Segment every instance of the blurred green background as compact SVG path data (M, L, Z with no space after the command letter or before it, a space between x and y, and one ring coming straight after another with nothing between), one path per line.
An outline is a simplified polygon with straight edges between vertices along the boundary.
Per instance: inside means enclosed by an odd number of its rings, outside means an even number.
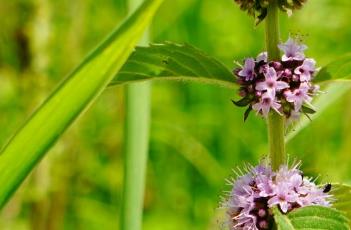
M267 138L264 120L252 115L246 123L242 122L243 110L233 106L229 99L236 98L236 92L227 89L204 85L179 82L154 82L152 97L152 124L144 210L144 230L220 229L223 218L217 210L223 191L228 190L224 180L232 174L231 169L248 162L255 165L267 152ZM124 86L107 89L100 98L61 139L28 178L1 213L0 218L0 229L50 229L118 229L123 181ZM2 146L55 87L81 60L99 42L127 15L126 0L51 0L0 0L0 142ZM229 66L233 66L233 61L256 55L264 49L263 25L254 28L254 21L234 5L232 0L179 0L166 2L159 12L151 29L152 41L159 42L167 40L190 43L223 61ZM349 93L334 104L289 143L288 150L291 157L303 160L303 169L311 176L322 175L319 181L351 181L351 102ZM351 51L351 2L347 0L311 0L302 11L296 12L289 20L285 14L281 15L282 39L286 39L289 34L302 34L309 48L307 54L317 59L319 65L324 65L338 56Z

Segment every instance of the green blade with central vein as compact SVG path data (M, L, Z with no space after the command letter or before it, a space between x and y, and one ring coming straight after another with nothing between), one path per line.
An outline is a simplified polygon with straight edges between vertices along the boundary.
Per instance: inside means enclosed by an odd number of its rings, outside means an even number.
M135 45L142 35L145 29L149 24L163 0L146 0L140 8L126 21L118 28L95 50L59 86L38 109L3 149L0 156L0 206L2 207L25 178L60 136L72 123L101 93L117 73L132 52Z

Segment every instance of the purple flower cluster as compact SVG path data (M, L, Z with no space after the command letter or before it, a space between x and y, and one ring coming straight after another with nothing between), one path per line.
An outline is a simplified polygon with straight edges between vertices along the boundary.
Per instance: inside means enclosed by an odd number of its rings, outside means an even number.
M317 85L312 84L313 78L317 71L315 59L305 58L304 51L308 48L290 37L287 42L278 45L279 49L284 53L280 61L268 61L267 52L260 53L257 58L247 58L243 67L234 69L234 73L237 77L237 81L240 86L239 95L243 98L238 101L233 101L234 104L241 107L249 107L245 113L245 121L251 111L254 110L266 118L272 109L278 113L294 120L299 117L301 113L307 114L316 112L311 107L312 98L320 90Z
M270 208L277 205L284 214L296 208L314 205L330 206L331 195L328 194L330 185L323 188L318 186L308 178L304 177L302 173L298 168L299 164L289 169L286 165L282 165L277 172L273 172L269 166L260 165L255 167L250 166L247 173L243 175L238 175L237 179L231 182L232 188L228 197L222 205L226 208L230 219L229 221L231 230L256 230L271 229L274 221Z

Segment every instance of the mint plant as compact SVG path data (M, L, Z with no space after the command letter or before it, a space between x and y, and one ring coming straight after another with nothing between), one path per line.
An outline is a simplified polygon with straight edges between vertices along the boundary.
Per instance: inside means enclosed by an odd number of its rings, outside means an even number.
M248 58L234 72L215 58L188 44L179 44L168 42L133 49L152 19L163 0L145 0L142 6L93 51L53 92L2 150L0 157L0 206L3 207L21 183L60 136L96 99L104 89L117 85L149 80L171 80L194 81L226 87L239 91L241 99L233 101L235 105L247 107L244 118L253 110L267 121L269 154L267 164L249 167L245 173L240 173L232 182L231 192L223 205L227 210L228 227L232 229L350 229L349 220L351 213L349 202L351 197L350 187L341 183L318 185L310 178L306 177L297 165L288 166L285 148L286 136L291 137L291 133L287 133L289 121L301 121L301 114L314 116L319 113L319 103L315 104L313 98L321 98L331 104L338 94L332 91L328 92L326 84L339 80L349 81L351 77L351 55L346 55L319 70L313 58L306 58L304 52L307 47L295 38L289 38L286 43L281 42L279 31L279 9L290 15L294 10L302 8L306 0L236 0L242 9L255 17L257 24L264 21L266 33L266 51L253 58ZM127 167L138 167L136 159L132 157ZM142 207L141 200L128 204ZM126 212L133 209L126 207ZM295 133L301 129L295 128ZM135 181L142 183L143 179Z

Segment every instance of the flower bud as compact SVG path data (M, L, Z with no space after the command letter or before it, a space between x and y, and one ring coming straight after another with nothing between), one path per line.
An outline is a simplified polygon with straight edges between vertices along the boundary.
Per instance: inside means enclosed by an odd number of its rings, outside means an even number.
M300 9L303 5L303 4L307 2L307 0L279 0L279 5L281 9L285 11L289 10L293 10Z
M266 17L267 13L267 9L269 5L270 3L271 5L273 1L278 1L279 8L283 11L287 12L289 16L290 15L291 15L293 10L299 9L308 1L306 0L234 0L234 2L238 4L241 10L246 11L247 11L249 15L253 16L256 20L256 24L259 24Z

